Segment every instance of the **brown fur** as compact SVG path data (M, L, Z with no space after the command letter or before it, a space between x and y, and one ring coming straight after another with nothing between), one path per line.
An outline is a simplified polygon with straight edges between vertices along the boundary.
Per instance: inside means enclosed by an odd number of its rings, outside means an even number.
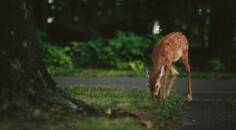
M161 38L160 42L155 45L153 50L152 57L153 67L153 71L154 72L149 75L149 80L150 88L152 96L154 95L154 92L156 88L155 84L160 81L162 85L163 84L162 90L164 90L163 92L161 91L158 92L159 94L155 96L165 97L168 96L170 92L169 88L171 89L172 86L177 74L173 65L173 63L181 58L185 66L187 72L188 84L187 91L189 100L191 100L192 91L191 82L190 71L190 67L188 59L188 41L185 35L180 32L173 32ZM170 82L171 86L167 87L167 79L169 71L171 71L173 76L172 81ZM160 69L163 64L165 68L165 72L163 78L159 78L160 73Z

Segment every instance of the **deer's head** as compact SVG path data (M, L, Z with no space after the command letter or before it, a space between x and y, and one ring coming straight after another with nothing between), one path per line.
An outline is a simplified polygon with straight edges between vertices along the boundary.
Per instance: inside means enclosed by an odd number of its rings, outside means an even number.
M164 75L165 71L165 67L163 66L161 66L159 70L156 72L151 72L147 69L146 68L146 73L148 78L150 91L151 91L152 96L161 97L161 84L162 78Z

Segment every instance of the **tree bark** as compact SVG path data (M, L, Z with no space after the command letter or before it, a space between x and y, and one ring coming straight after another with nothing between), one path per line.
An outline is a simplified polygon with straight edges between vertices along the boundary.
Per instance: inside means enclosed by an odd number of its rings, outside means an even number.
M36 1L31 1L33 2L33 6L34 20L36 24L36 28L41 31L46 32L47 20L46 22L47 18L48 6L49 6L47 2L47 0L34 0Z
M76 105L69 101L67 101L66 96L60 88L56 86L56 84L48 73L44 64L42 61L42 57L41 54L35 33L35 27L33 15L33 8L32 4L33 0L6 0L1 3L1 11L0 15L2 19L0 25L1 29L0 36L1 47L0 48L0 102L2 105L1 109L10 107L14 106L37 105L37 104L53 102L67 105L70 107L76 108Z

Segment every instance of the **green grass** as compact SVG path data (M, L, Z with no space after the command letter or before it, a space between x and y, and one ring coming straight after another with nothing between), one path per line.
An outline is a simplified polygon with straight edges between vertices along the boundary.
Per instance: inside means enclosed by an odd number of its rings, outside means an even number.
M71 94L71 96L82 100L95 107L104 109L105 110L108 108L116 109L120 109L125 111L137 113L142 113L146 111L148 111L151 113L146 113L147 115L153 113L151 114L156 114L157 117L162 120L166 120L166 121L171 119L175 116L177 116L178 112L182 107L184 103L184 98L174 93L169 97L165 100L163 100L151 99L150 94L147 88L145 89L124 89L112 87L108 86L109 87L99 87L93 88L84 86L74 87L76 86L66 87L66 91Z
M75 69L69 69L57 67L49 67L49 73L54 76L72 76L91 77L144 77L145 75L144 71L123 70L111 69L97 69L91 68ZM203 79L234 79L236 78L236 74L230 73L220 73L204 71L192 71L191 76L192 78ZM184 78L186 77L186 75L185 71L181 70L180 69L180 73L179 77Z
M11 120L5 121L0 121L0 130L144 130L145 128L140 124L138 124L138 122L131 118L125 117L127 118L121 118L111 119L104 117L94 118L88 117L90 118L82 119L76 119L74 118L70 120L63 121L57 120L59 121L53 122L49 121L49 122L43 120L41 121L16 121Z
M75 98L82 100L94 107L107 113L107 110L111 110L111 113L99 117L96 113L85 115L82 113L76 113L64 111L64 109L60 107L52 107L49 111L42 109L37 108L33 108L27 109L16 114L17 116L13 118L6 116L0 121L0 129L7 130L15 130L13 129L21 130L30 129L34 130L39 130L43 129L48 130L145 130L147 126L143 121L141 124L141 120L136 119L129 116L121 116L111 117L116 111L132 113L140 117L153 125L153 129L160 129L168 126L168 122L172 121L174 119L178 118L178 113L182 108L184 104L184 98L174 93L170 97L165 100L155 100L151 99L150 94L147 88L143 89L124 89L107 86L97 87L93 88L84 86L72 86L68 87L65 87L65 91L70 95Z
M58 67L51 67L49 68L48 69L49 73L54 76L73 76L90 77L138 77L136 76L140 77L145 75L143 71L139 71L125 70L107 69L93 69L89 68L83 69L69 69Z

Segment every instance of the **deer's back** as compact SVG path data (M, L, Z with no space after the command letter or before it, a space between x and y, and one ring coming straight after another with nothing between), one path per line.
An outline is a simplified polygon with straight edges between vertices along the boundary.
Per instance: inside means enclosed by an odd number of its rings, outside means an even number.
M160 42L155 45L154 48L152 55L152 60L154 64L160 64L168 62L173 62L178 60L182 55L184 51L188 50L188 41L185 35L179 32L173 32L163 37L160 41Z

